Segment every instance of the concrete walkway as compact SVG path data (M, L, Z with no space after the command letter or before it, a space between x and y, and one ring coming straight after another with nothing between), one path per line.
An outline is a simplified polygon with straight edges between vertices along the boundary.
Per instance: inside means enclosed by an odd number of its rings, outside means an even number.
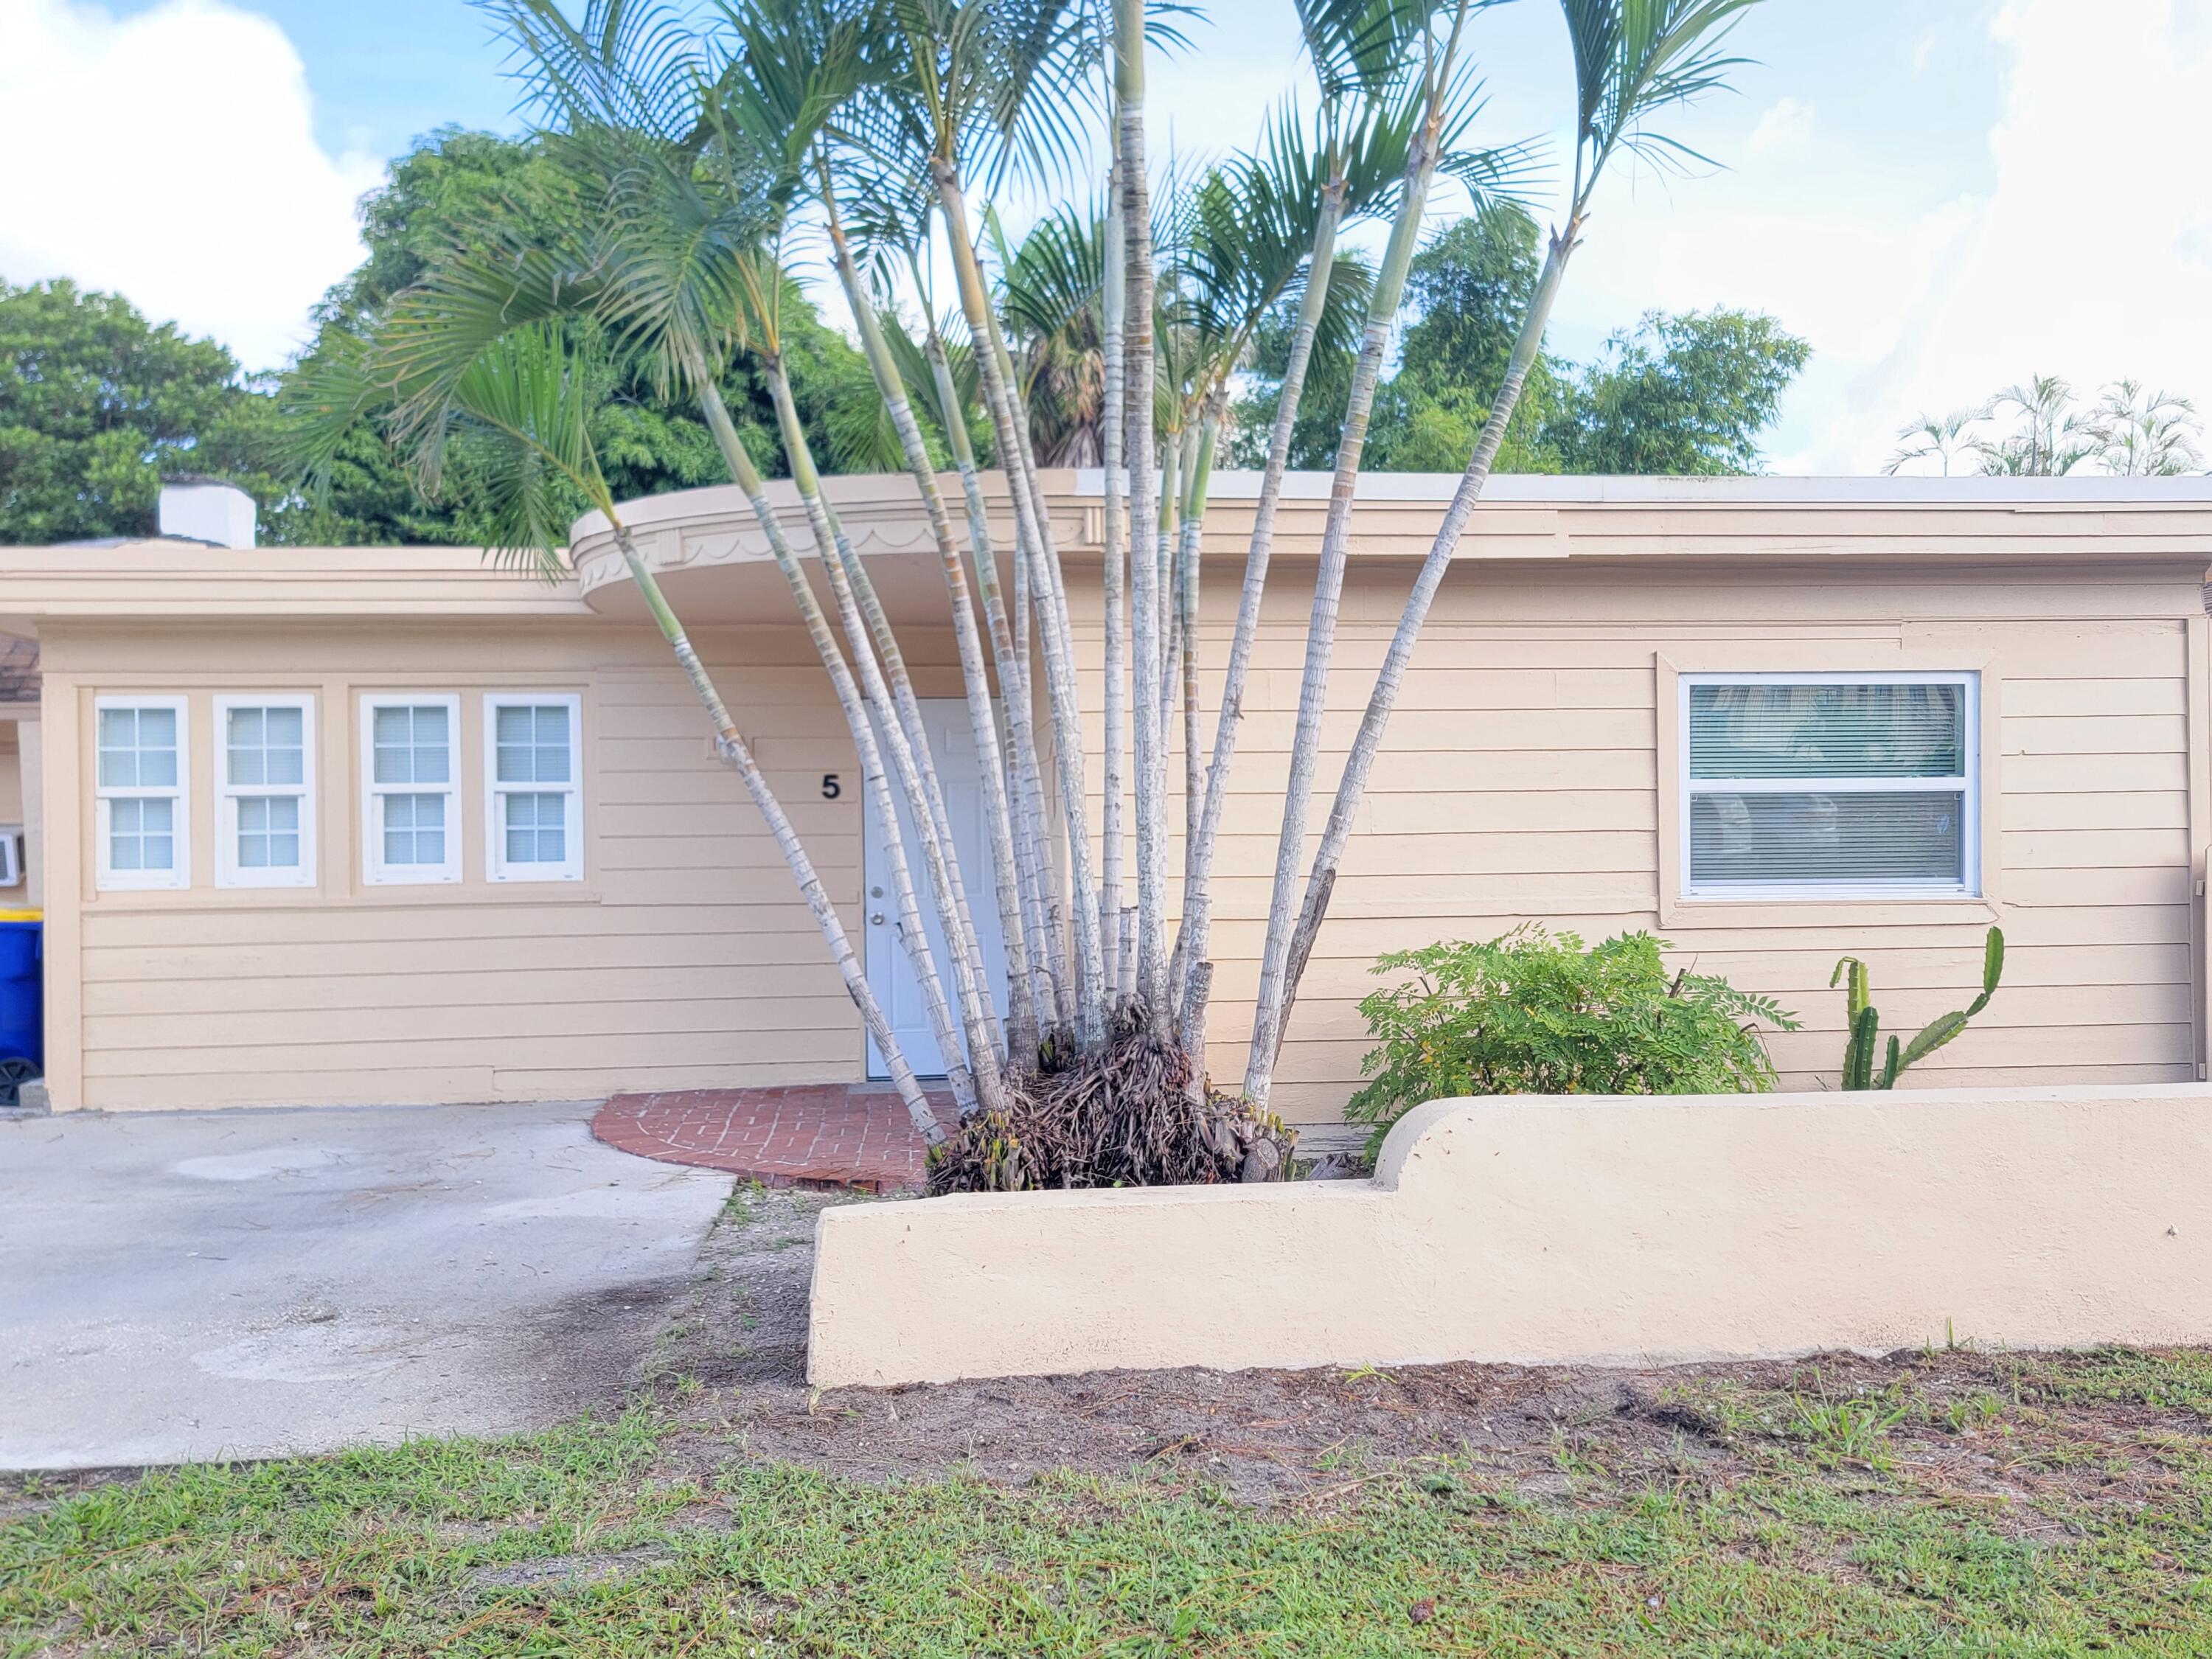
M65 1468L273 1455L430 1434L507 1432L616 1400L692 1276L696 1250L732 1186L728 1176L641 1160L593 1141L582 1104L63 1115L0 1121L0 1468Z

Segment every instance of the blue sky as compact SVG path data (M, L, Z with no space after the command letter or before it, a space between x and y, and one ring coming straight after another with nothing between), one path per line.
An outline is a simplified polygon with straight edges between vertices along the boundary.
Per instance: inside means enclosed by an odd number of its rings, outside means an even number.
M1559 310L1553 347L1582 357L1649 307L1750 306L1810 337L1816 355L1770 446L1778 471L1867 471L1881 464L1906 417L1966 404L2034 371L2063 373L2086 387L2127 374L2212 399L2212 215L2193 184L2200 143L2191 112L2212 102L2212 0L1766 0L1735 33L1737 91L1680 116L1669 131L1727 167L1676 179L1626 171L1609 185ZM484 15L458 0L0 0L0 153L30 158L0 173L0 276L65 275L125 292L149 311L224 338L256 365L282 361L316 295L353 263L352 205L387 159L440 124L514 128L513 93ZM1218 0L1192 28L1197 51L1154 70L1154 144L1198 159L1243 144L1299 75L1285 0ZM1562 27L1551 0L1516 0L1480 16L1473 40L1492 91L1486 131L1501 139L1553 133L1565 118L1570 86Z

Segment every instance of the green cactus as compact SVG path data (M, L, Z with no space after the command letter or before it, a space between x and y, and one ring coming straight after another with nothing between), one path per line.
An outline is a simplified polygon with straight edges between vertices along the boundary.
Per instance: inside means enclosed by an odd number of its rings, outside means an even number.
M1877 1072L1875 1060L1880 1027L1879 1012L1871 1005L1868 968L1862 959L1848 956L1838 961L1831 980L1832 988L1840 983L1846 987L1849 1036L1842 1068L1842 1087L1846 1091L1893 1088L1901 1073L1960 1036L1971 1019L1986 1008L1999 984L2004 959L2004 942L2001 929L1991 926L1986 937L1982 993L1964 1010L1947 1013L1929 1024L1906 1045L1895 1035L1889 1036L1882 1064Z

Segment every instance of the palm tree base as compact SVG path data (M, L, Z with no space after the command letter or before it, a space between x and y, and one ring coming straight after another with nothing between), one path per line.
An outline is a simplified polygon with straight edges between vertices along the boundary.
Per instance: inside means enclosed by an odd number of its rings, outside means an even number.
M1085 1054L1048 1050L1045 1067L1005 1075L1006 1107L971 1115L927 1155L928 1190L932 1194L1269 1181L1287 1178L1297 1133L1273 1115L1205 1085L1180 1043L1158 1035L1142 1004L1133 997L1117 1006L1109 1041Z

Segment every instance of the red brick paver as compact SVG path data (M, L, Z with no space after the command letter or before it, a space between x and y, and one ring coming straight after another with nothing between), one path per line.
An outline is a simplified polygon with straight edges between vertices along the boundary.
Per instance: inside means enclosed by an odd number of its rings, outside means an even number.
M924 1150L903 1103L891 1085L883 1084L665 1091L616 1096L597 1112L591 1125L595 1138L622 1151L662 1161L719 1169L768 1185L882 1191L922 1185ZM948 1129L957 1121L950 1093L933 1090L930 1103Z

